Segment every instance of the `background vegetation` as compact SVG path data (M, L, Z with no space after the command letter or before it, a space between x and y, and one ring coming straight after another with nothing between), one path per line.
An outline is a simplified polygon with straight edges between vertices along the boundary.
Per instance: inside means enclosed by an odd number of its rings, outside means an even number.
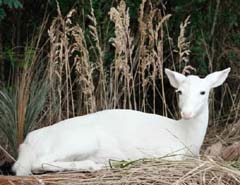
M240 15L240 6L239 0L222 1L218 0L196 0L192 1L182 0L175 1L171 0L165 1L149 0L123 1L117 0L109 1L59 0L57 4L54 0L45 1L41 0L37 1L2 0L0 4L0 130L3 139L1 144L6 151L16 158L18 146L30 130L52 124L63 119L104 109L117 108L133 109L160 114L171 117L178 118L175 96L162 70L167 67L180 72L204 76L210 72L223 69L229 66L233 69L225 85L215 90L210 96L210 131L214 134L229 128L230 123L235 126L239 119L240 101L239 86L240 62L240 29L239 25ZM220 135L217 139L232 142L240 138L236 133L232 135ZM226 138L234 138L231 140L226 140Z

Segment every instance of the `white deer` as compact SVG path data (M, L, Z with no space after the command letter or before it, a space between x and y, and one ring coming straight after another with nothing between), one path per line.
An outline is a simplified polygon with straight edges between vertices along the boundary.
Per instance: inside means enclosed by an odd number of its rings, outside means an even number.
M213 88L221 85L225 81L231 68L227 69L210 74L204 78L200 78L194 75L186 76L168 69L164 69L172 86L177 89L179 96L179 107L181 111L182 120L174 120L162 116L130 110L107 110L65 120L53 125L33 131L28 134L23 144L20 145L18 159L12 168L16 175L28 175L33 173L31 172L48 171L81 170L98 170L107 167L110 160L135 160L143 158L148 158L170 156L166 159L175 160L181 160L188 156L198 156L201 145L202 145L208 124L208 101L209 91Z

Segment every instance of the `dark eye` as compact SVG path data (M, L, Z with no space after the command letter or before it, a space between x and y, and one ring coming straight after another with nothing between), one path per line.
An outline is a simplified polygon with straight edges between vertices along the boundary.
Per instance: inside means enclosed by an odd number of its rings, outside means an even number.
M179 90L175 92L179 95L182 95L182 91L180 90Z
M205 91L201 91L200 94L203 95L205 94Z

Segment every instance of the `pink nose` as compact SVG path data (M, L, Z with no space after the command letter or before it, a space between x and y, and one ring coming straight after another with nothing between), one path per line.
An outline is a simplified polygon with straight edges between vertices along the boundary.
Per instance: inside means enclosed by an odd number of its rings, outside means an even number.
M193 113L191 112L181 112L181 115L183 119L187 120L192 119L193 115Z

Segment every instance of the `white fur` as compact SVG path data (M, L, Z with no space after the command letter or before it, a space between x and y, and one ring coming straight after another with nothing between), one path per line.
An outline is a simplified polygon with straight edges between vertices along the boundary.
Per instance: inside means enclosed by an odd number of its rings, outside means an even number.
M84 170L97 170L107 166L110 159L115 160L134 160L142 158L147 158L169 156L168 159L174 160L179 159L183 159L187 156L198 156L206 131L208 123L208 97L210 89L223 83L228 75L230 68L222 71L213 73L202 79L196 76L190 76L186 77L183 75L166 69L165 71L169 79L171 84L181 92L179 105L184 119L176 120L157 115L130 110L107 110L83 116L73 118L65 120L51 126L36 130L28 134L24 142L20 147L19 156L13 168L17 175L28 175L32 172L45 171ZM205 91L204 95L199 94L201 91Z

